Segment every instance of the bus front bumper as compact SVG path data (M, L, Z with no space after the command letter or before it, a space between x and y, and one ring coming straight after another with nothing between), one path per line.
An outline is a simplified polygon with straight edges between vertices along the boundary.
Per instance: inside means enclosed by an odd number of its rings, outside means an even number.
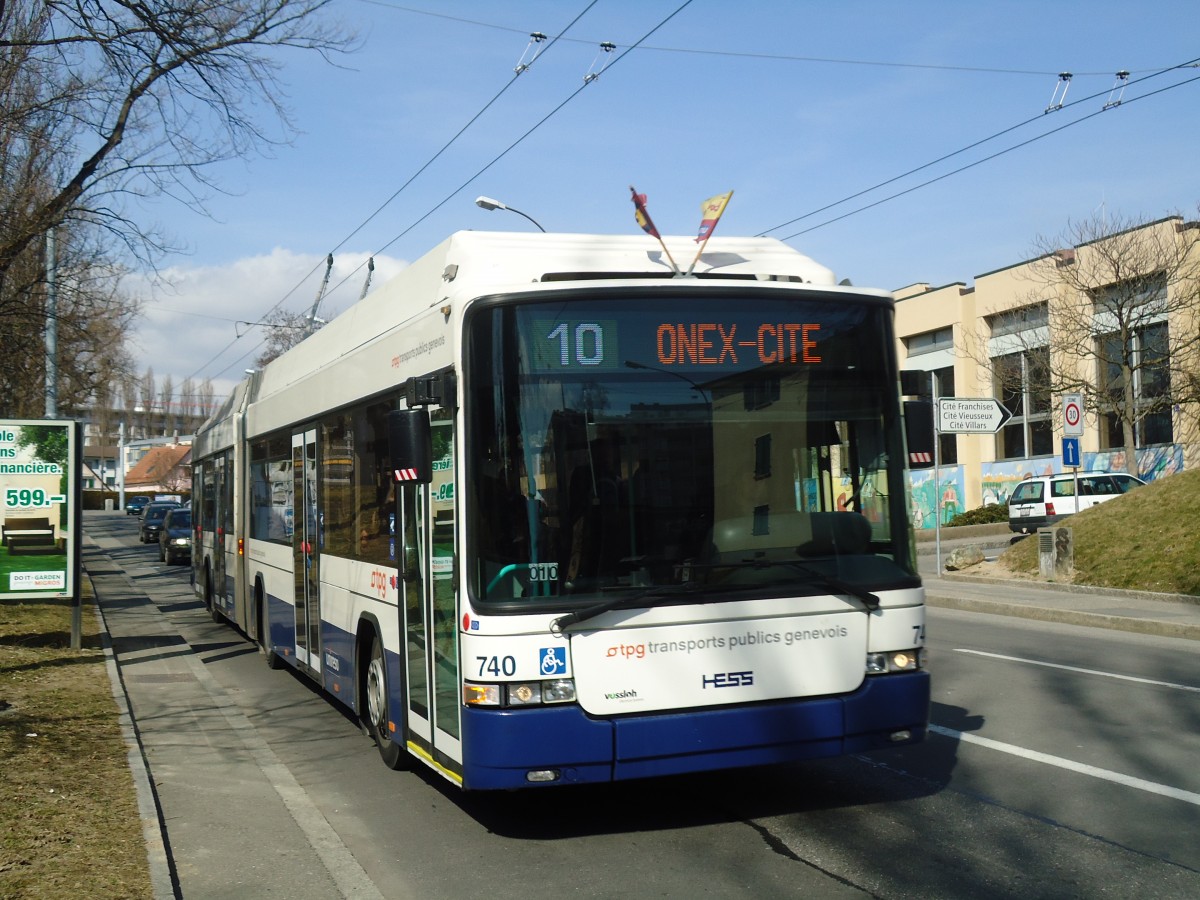
M680 713L604 718L591 717L576 705L514 710L466 708L463 712L463 788L476 790L513 789L542 785L598 783L831 757L922 742L929 722L930 680L926 671L869 678L851 695L689 711Z

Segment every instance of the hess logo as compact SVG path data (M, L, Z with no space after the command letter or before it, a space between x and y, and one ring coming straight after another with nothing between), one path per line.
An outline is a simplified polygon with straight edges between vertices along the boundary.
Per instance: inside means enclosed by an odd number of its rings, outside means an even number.
M741 671L737 672L718 673L702 676L702 688L706 690L710 688L724 688L750 686L754 685L754 671Z

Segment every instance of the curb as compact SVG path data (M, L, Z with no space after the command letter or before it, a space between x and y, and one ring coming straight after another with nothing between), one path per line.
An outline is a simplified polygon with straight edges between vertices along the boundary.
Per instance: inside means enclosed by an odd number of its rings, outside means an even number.
M1066 594L1100 596L1162 604L1168 607L1177 605L1200 606L1200 596L1151 592L1034 580L1015 579L947 572L936 579L925 579L926 602L929 606L1003 615L1067 624L1081 625L1150 635L1200 640L1200 624L1165 621L1161 619L1114 615L1030 604L960 597L945 593L946 585L956 582L989 585L1024 585Z
M133 781L146 849L151 886L155 900L177 900L181 896L176 888L176 880L167 850L166 837L162 826L161 809L150 775L147 761L131 710L128 695L114 655L109 631L92 582L92 572L85 568L84 575L99 628L101 643L113 698L118 711L118 724L127 749L127 760ZM104 556L116 573L121 571L108 557Z
M1088 626L1157 636L1181 638L1200 641L1200 625L1175 623L1087 612L1024 605L930 594L927 588L926 601L928 606L972 612L996 614L1064 624ZM995 581L990 579L980 579L980 581Z
M1101 595L1159 602L1200 605L1200 596L1195 595L1153 592L1088 585L1061 583L1032 579L1028 581L967 574L946 572L941 575L942 580L987 584L1022 584L1027 583L1031 586L1069 593Z
M940 530L940 535L943 542L950 540L970 540L983 537L990 537L1003 536L1012 537L1013 533L1006 522L976 525L954 526L943 526ZM939 529L921 529L915 533L916 541L919 544L935 542Z

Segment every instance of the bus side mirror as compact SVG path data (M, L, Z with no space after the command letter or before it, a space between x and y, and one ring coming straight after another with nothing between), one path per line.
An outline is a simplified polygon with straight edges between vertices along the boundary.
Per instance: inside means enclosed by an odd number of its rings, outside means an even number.
M394 481L401 483L430 483L432 479L432 447L430 417L424 408L408 408L388 413L389 456Z
M929 401L904 401L903 410L907 447L909 456L907 465L911 469L920 469L932 467L934 460L934 443L935 439L933 403Z

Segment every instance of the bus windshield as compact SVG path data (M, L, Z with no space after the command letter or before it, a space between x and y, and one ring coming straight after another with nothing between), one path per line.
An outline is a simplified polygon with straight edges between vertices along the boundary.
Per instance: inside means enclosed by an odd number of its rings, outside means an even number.
M567 608L607 601L623 592L661 602L675 593L726 598L837 593L831 583L867 591L916 585L889 304L876 298L761 287L635 296L574 292L553 301L497 302L475 311L466 324L466 563L473 602L496 611Z

